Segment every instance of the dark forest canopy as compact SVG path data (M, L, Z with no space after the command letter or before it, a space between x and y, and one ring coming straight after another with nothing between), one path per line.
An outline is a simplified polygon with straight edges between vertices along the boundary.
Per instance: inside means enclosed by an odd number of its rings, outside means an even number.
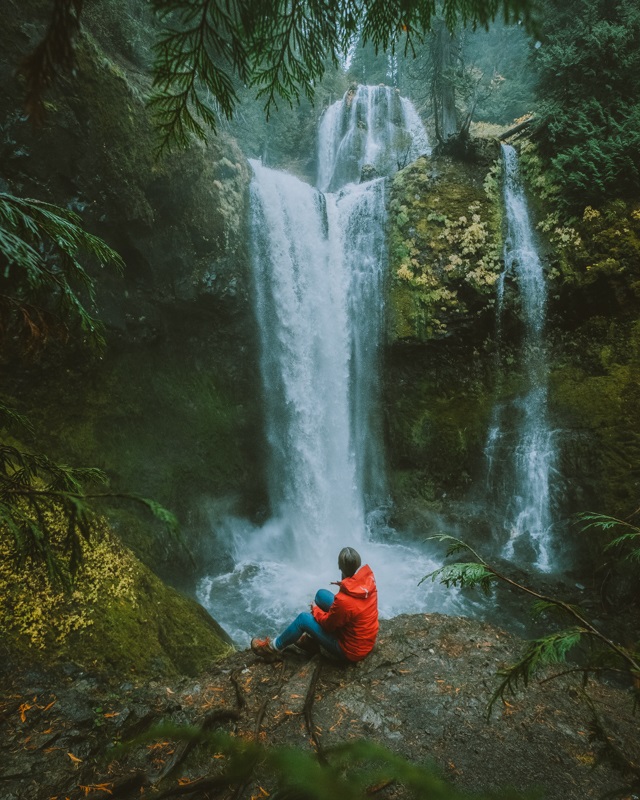
M626 0L545 0L541 4L544 27L535 62L539 76L537 89L540 124L538 134L543 153L551 164L554 179L562 188L564 201L569 208L575 209L602 202L606 197L631 196L640 189L640 5Z

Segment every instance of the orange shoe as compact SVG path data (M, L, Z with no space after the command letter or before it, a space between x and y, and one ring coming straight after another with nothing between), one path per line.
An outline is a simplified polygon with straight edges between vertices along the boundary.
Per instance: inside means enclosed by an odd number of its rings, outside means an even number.
M251 640L250 646L253 653L267 662L272 662L281 659L281 655L274 647L269 637L259 638L256 637Z

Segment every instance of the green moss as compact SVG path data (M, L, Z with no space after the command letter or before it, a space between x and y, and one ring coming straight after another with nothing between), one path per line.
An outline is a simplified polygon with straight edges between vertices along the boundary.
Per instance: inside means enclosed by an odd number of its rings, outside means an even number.
M390 228L389 232L390 268L388 335L390 341L406 339L425 341L451 335L459 323L471 315L483 314L492 304L493 288L501 269L500 200L497 192L496 165L490 169L445 158L430 160L424 156L397 174L393 180L390 196Z
M431 503L446 494L450 497L462 497L468 490L473 477L477 474L493 404L490 375L491 360L484 351L477 349L469 353L460 342L440 342L429 347L412 348L399 344L388 351L385 369L385 386L387 442L390 456L390 476L394 499L399 506L416 503L418 499Z
M6 532L0 539L0 629L6 649L17 662L51 664L73 661L97 674L117 678L134 673L140 677L166 675L195 674L230 652L232 648L227 636L197 603L168 588L126 549L102 520L95 525L93 543L84 547L84 562L77 576L72 592L66 593L51 584L42 565L29 561L18 563L13 545ZM64 521L60 518L60 548L64 538ZM56 513L52 508L51 520L55 525Z
M81 634L70 637L59 656L65 660L72 660L109 675L135 674L141 677L152 675L196 675L234 650L227 636L207 613L197 603L165 585L140 563L136 577L134 602L112 602L95 608L92 626Z
M564 342L564 353L552 363L550 379L550 409L559 429L564 432L561 447L564 473L570 476L573 485L580 487L577 511L586 507L624 517L637 509L637 489L640 474L640 321L612 320L602 317L585 320Z

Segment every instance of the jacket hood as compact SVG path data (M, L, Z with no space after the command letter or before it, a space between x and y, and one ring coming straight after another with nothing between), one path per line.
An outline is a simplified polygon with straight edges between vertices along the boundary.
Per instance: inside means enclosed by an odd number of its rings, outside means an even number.
M377 592L375 580L372 570L368 565L364 565L351 577L343 579L339 584L340 590L353 597L365 599Z

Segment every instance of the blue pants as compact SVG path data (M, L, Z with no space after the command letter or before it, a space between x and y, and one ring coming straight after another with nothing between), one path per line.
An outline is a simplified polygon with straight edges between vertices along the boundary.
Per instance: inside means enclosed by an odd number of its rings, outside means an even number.
M274 645L279 651L293 644L305 633L312 637L327 651L336 658L344 662L348 661L341 648L336 637L323 629L310 612L302 612L296 618L274 641ZM323 610L328 611L334 599L334 594L326 589L319 589L315 598L315 604Z

